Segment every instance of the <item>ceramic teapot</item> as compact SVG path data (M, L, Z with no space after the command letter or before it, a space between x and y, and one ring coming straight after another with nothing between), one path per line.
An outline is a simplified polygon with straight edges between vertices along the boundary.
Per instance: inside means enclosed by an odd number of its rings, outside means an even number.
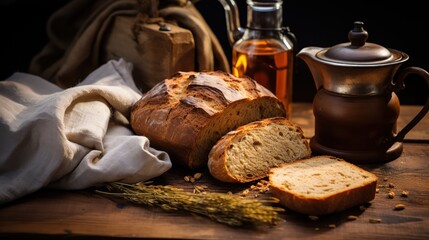
M355 22L353 28L348 35L350 42L338 44L330 48L310 47L304 48L296 55L306 63L310 70L316 86L317 92L313 100L313 111L315 119L315 135L310 140L310 145L314 155L326 154L341 157L350 162L357 163L370 163L390 161L400 156L403 150L402 142L405 136L425 115L429 109L429 96L424 106L416 116L402 129L398 133L396 124L400 111L400 103L396 93L404 88L404 79L411 74L416 74L426 81L429 89L429 73L423 69L416 67L408 67L399 71L400 65L409 59L408 55L400 51L383 47L377 44L366 42L368 34L363 27L363 22Z
M218 0L222 4L226 13L228 37L232 48L232 72L235 76L240 77L248 76L267 88L281 100L289 117L291 111L293 70L294 60L295 56L294 49L295 36L290 32L288 28L282 25L283 12L282 9L283 0L247 0L247 20L246 29L240 26L239 12L236 4L234 0Z

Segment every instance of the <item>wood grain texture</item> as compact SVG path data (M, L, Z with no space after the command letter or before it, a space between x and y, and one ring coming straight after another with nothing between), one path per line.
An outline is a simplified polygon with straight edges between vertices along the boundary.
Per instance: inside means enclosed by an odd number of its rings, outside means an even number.
M342 212L320 217L317 221L311 220L305 215L296 213L287 209L281 216L285 221L274 227L250 228L233 228L210 220L204 217L183 212L166 212L160 209L137 206L122 200L105 198L94 193L94 188L81 191L62 191L45 189L6 205L0 206L0 237L3 239L19 237L31 239L83 238L87 236L103 239L110 237L132 238L207 239L296 239L300 238L337 239L429 239L429 136L428 131L429 119L428 115L409 134L406 139L411 139L404 143L404 151L398 159L384 164L374 165L362 165L363 168L376 174L379 178L378 185L379 190L374 200L364 206L355 207ZM182 177L195 173L195 170L175 168L155 180L158 184L170 184L191 191L195 185L207 185L211 191L236 193L247 188L252 184L228 184L217 181L211 177L207 170L203 170L203 177L194 183L185 182ZM292 120L296 119L308 136L312 136L312 113L310 104L295 104ZM414 113L417 108L411 106L402 108L399 123ZM397 195L392 199L387 196L389 183L394 187L389 189ZM406 209L399 211L393 210L396 204L404 204ZM408 191L408 197L401 197L401 191ZM357 216L357 220L348 220L349 215ZM380 219L380 223L370 223L371 219ZM260 197L271 196L269 191Z

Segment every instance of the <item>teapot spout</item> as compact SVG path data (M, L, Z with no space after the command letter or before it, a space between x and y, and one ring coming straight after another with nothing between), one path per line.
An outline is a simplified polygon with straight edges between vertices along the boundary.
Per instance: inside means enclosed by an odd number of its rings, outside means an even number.
M236 41L240 39L243 35L244 34L244 30L240 25L239 13L238 8L234 0L218 0L223 6L223 7L225 11L227 30L228 35L228 39L230 43L232 47Z
M323 80L322 71L321 72L322 67L316 57L316 53L323 49L322 48L316 47L304 47L297 55L297 57L301 58L307 65L309 68L313 77L316 87L317 91L318 90L323 87L323 83L322 85Z

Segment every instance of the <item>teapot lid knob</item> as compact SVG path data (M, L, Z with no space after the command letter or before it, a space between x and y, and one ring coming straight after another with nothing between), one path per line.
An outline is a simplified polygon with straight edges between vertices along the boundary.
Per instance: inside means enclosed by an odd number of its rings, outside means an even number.
M349 31L348 36L352 46L361 46L365 45L366 41L368 38L368 32L364 30L363 26L364 24L364 23L360 21L356 21L355 20L353 29Z
M327 60L338 62L370 63L378 62L378 63L392 60L392 53L386 48L374 43L366 42L368 38L368 32L363 29L363 22L359 21L355 21L353 29L349 31L348 35L350 42L346 43L338 44L332 47L322 54L318 55L318 56Z

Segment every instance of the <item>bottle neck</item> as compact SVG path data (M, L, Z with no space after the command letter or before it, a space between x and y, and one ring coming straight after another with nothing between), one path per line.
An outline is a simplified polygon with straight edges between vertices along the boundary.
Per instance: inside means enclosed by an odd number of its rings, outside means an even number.
M273 0L269 1L265 0L247 0L247 28L254 30L282 30L282 1L278 0Z

